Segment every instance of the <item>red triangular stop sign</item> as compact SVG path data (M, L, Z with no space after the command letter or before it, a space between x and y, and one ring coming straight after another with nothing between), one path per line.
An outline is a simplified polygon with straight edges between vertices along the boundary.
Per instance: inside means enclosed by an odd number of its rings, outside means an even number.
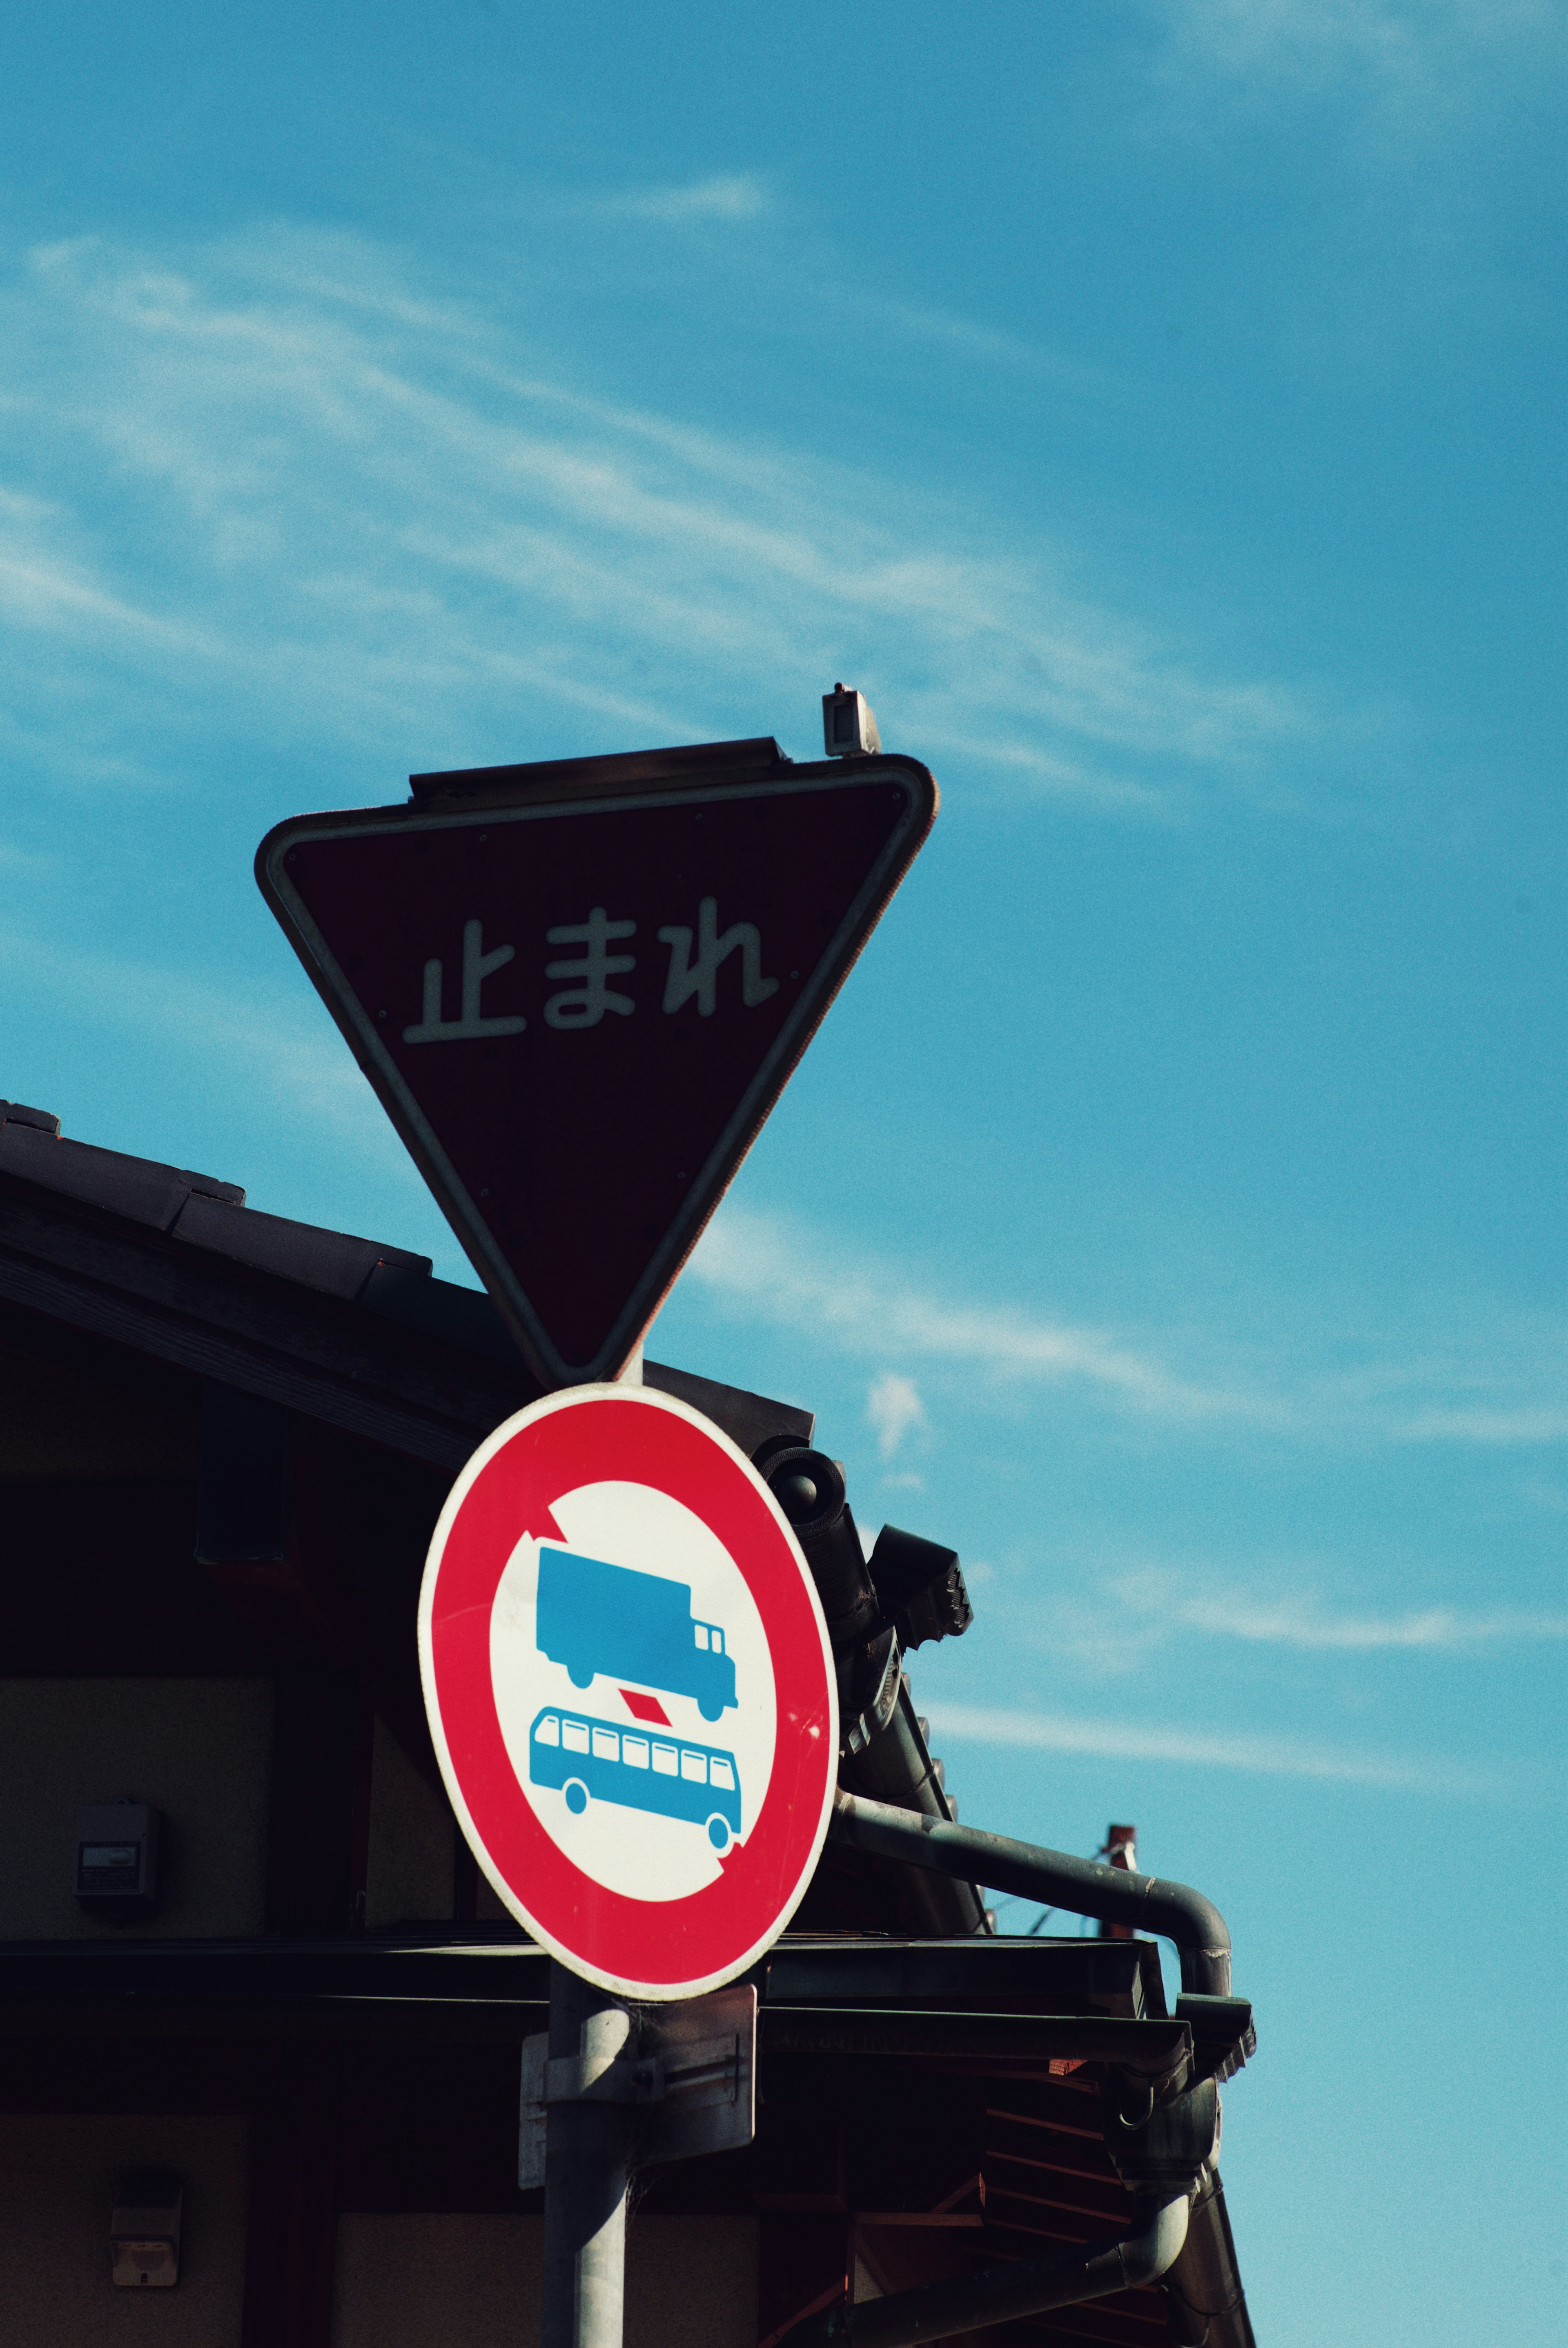
M256 857L260 885L535 1371L548 1388L617 1374L648 1324L934 819L937 786L925 767L895 756L794 766L769 740L415 778L408 806L302 817L272 830Z

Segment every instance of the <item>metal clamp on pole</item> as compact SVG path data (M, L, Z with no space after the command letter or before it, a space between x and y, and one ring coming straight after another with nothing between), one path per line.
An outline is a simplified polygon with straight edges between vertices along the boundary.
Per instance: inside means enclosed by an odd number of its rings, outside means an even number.
M664 2092L663 2068L655 2062L633 2060L625 2054L548 2058L548 2034L525 2042L525 2071L529 2048L545 2056L538 2101L544 2106L587 2102L640 2105L657 2101Z
M627 2153L634 2168L743 2146L754 2133L754 2068L757 2000L754 1987L744 1983L670 2007L610 2008L624 2018L624 2034L613 2044L620 2024L601 2030L597 2044L574 2054L551 2054L548 2034L528 2038L521 2050L518 2188L528 2191L544 2186L549 2114L559 2108L587 2106L617 2106L633 2118Z

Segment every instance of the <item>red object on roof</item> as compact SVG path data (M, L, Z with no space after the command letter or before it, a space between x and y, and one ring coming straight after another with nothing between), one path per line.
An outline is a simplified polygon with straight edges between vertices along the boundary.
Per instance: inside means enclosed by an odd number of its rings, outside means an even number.
M625 1365L935 818L937 788L927 768L896 756L794 766L769 741L417 779L411 806L302 817L275 828L257 852L260 885L537 1375L548 1388L614 1375Z
M1098 1856L1110 1867L1123 1871L1136 1872L1135 1825L1112 1823L1108 1827L1107 1840ZM1099 1929L1099 1938L1126 1940L1135 1937L1132 1927L1102 1921Z

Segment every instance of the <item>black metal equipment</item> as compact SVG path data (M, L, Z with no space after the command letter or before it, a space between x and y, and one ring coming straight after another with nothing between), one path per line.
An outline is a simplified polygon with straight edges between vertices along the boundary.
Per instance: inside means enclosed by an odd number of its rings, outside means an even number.
M945 1789L942 1764L929 1754L925 1724L916 1713L901 1654L905 1648L963 1632L973 1617L957 1552L894 1528L884 1528L867 1560L849 1505L842 1466L824 1453L780 1437L753 1456L796 1534L816 1582L836 1663L841 1722L840 1786L931 1821L956 1822L957 1809ZM984 1902L975 1883L944 1879L927 1868L899 1864L897 1900L904 1928L934 1937L960 1937L989 1930Z

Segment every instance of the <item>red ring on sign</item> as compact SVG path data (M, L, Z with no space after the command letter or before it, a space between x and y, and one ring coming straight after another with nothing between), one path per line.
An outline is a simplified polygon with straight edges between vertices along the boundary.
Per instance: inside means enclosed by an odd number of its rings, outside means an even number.
M465 1807L492 1871L526 1922L569 1962L615 1985L674 1995L684 1986L730 1978L774 1938L796 1903L821 1841L836 1761L836 1724L825 1630L797 1550L760 1482L723 1438L662 1396L599 1391L530 1410L477 1468L432 1545L425 1588L426 1694L438 1720L444 1772ZM706 1522L736 1564L757 1607L769 1644L778 1707L773 1770L761 1809L745 1840L720 1859L721 1879L682 1900L651 1902L602 1888L577 1866L548 1836L520 1785L503 1736L494 1694L490 1656L491 1613L501 1576L520 1538L561 1537L549 1517L556 1499L585 1484L611 1480L644 1484L681 1502Z

